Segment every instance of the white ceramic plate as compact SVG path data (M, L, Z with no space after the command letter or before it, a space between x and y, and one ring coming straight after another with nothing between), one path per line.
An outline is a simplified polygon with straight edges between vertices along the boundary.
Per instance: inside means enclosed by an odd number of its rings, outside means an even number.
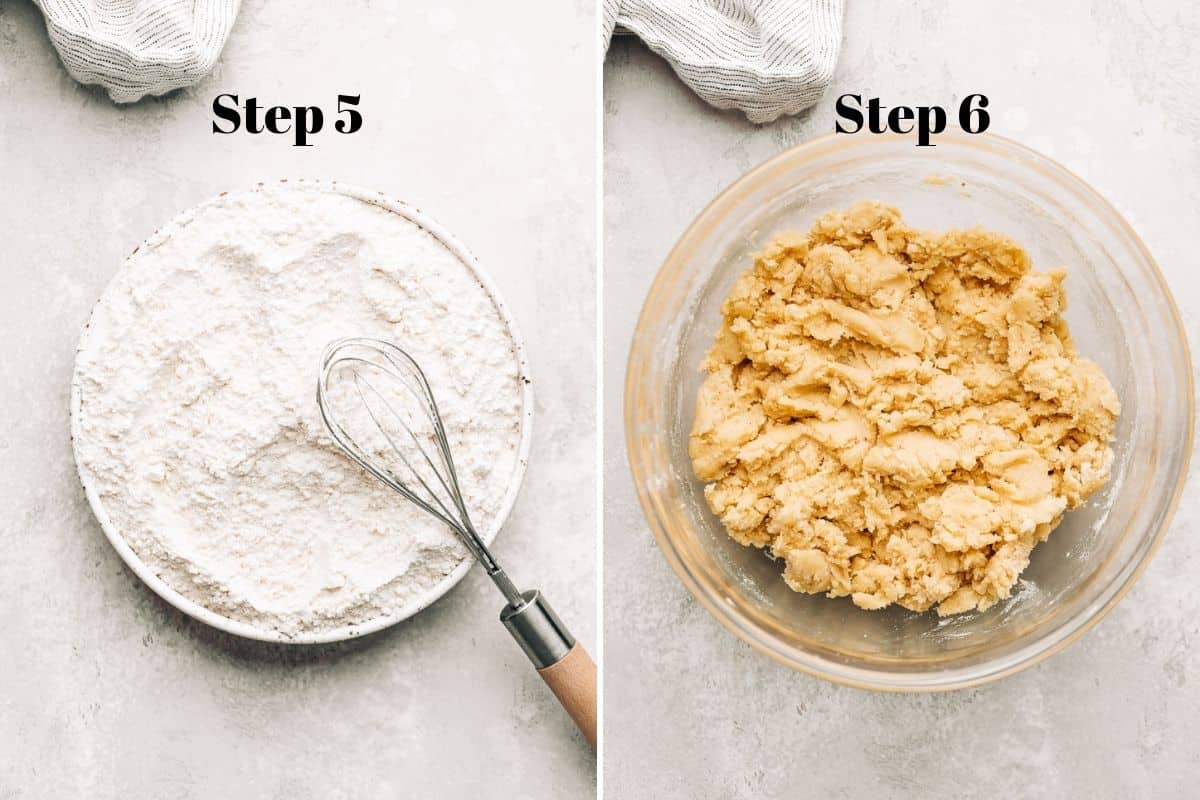
M109 518L97 491L90 483L83 471L79 471L85 494L104 533L125 562L148 586L169 603L194 618L223 631L259 641L301 644L315 644L347 640L375 632L408 618L427 607L444 595L463 578L475 561L469 557L425 593L393 613L366 622L326 631L291 634L259 627L223 616L180 594L150 569L131 548ZM490 278L470 252L444 228L412 206L378 193L335 182L301 180L289 182L305 187L325 189L367 202L393 212L416 224L436 238L474 272L494 303L514 342L520 376L529 377L527 355L517 326ZM522 382L522 429L517 461L510 484L494 523L482 536L489 546L514 507L524 473L531 441L533 407L532 384L526 380ZM79 412L82 396L77 374L72 377L70 403L71 431L73 450L80 437ZM88 348L90 319L80 338L76 354ZM176 219L183 219L220 198L215 198L179 215ZM152 245L167 234L156 231L142 246ZM175 227L168 224L160 230L169 232ZM259 184L254 190L261 190L265 184ZM398 497L396 502L407 502Z

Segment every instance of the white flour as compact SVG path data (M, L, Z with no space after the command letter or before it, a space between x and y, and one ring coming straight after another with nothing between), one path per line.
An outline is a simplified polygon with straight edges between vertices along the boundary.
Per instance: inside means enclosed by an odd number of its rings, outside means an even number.
M337 629L392 615L439 583L469 556L450 531L369 477L336 450L324 431L314 397L319 357L328 341L352 334L392 339L414 355L427 373L442 412L468 505L479 531L492 531L517 472L522 428L522 379L513 339L496 306L473 272L438 240L398 214L323 188L276 187L220 198L173 223L131 258L97 305L75 369L80 398L76 454L82 476L95 489L113 526L147 566L179 593L224 616L288 635Z

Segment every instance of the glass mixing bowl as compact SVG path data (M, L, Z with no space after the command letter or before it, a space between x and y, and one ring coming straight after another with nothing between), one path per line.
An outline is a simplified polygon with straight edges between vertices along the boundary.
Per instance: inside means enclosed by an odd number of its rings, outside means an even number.
M998 136L939 136L936 147L919 148L903 137L827 137L790 150L754 169L715 199L684 233L657 275L640 316L628 364L625 401L627 449L640 500L661 549L684 584L721 623L756 648L794 668L841 683L886 690L940 690L974 685L1013 673L1067 646L1108 611L1135 582L1160 542L1180 497L1193 438L1193 392L1190 361L1181 320L1162 276L1144 245L1111 206L1075 175L1043 156ZM807 230L817 215L870 198L896 206L915 228L981 227L1007 233L1029 251L1036 269L1067 266L1068 321L1079 352L1101 364L1124 404L1114 441L1115 459L1111 481L1082 507L1069 513L1047 541L1038 546L1012 597L987 610L944 618L898 608L867 613L848 600L793 593L781 578L782 567L759 550L734 543L705 503L702 484L693 477L687 447L702 359L718 326L720 305L735 279L774 233L787 229Z

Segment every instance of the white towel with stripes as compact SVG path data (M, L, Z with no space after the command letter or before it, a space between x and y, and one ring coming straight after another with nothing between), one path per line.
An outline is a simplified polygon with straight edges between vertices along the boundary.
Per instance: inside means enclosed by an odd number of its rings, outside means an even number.
M71 76L82 84L101 84L115 102L134 102L147 95L158 95L196 83L214 68L238 12L240 0L35 0L45 17L50 38Z
M603 0L603 35L606 49L615 30L633 33L669 62L679 77L705 101L720 109L739 108L753 123L767 123L782 115L798 113L814 104L831 82L840 49L843 0Z

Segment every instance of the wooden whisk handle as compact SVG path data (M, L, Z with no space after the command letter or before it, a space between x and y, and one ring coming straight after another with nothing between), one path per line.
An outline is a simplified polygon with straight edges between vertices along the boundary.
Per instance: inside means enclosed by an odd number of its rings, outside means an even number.
M576 642L562 659L554 664L537 671L558 699L593 749L597 746L597 674L595 664L583 646Z

